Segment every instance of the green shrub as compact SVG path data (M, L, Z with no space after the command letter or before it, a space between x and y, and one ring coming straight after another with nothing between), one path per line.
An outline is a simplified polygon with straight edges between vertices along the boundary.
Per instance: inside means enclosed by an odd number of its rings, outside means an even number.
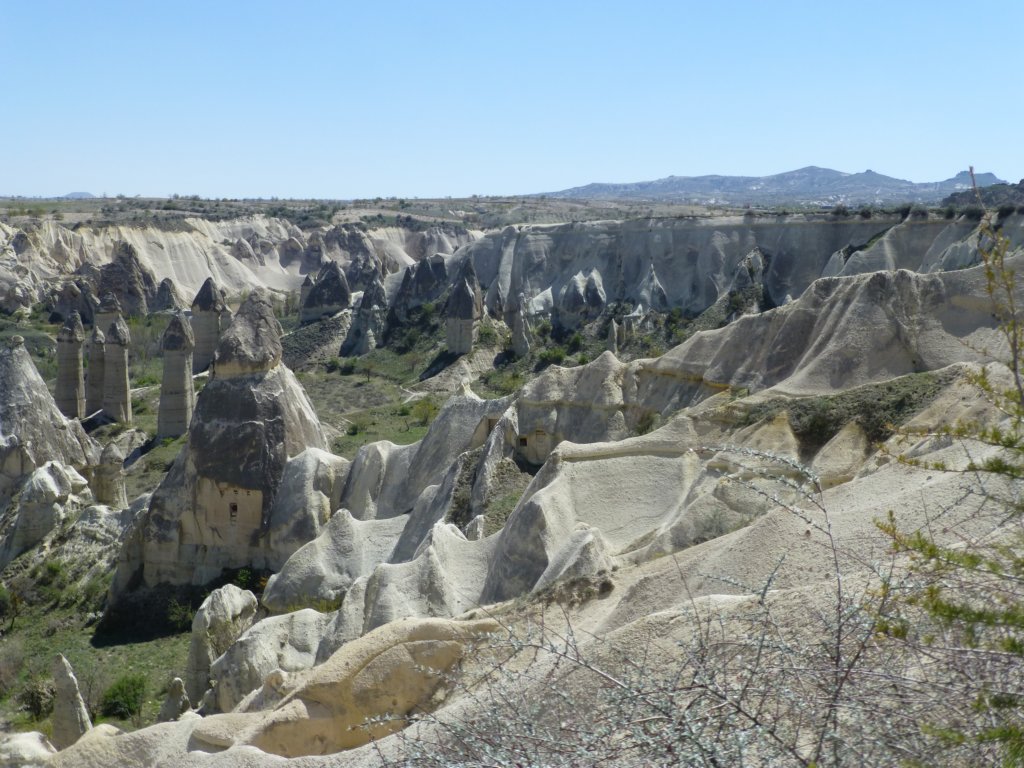
M411 408L410 414L420 426L426 426L434 419L440 409L435 402L428 398L424 398L417 401Z
M584 342L583 336L577 330L570 338L567 343L567 351L570 353L574 353L578 352L582 349Z
M566 354L564 349L559 346L555 346L546 349L541 352L539 356L539 361L544 365L560 364L565 360Z
M145 699L146 679L142 673L127 673L116 680L103 694L100 704L100 711L102 715L121 719L128 719L137 716L140 712Z

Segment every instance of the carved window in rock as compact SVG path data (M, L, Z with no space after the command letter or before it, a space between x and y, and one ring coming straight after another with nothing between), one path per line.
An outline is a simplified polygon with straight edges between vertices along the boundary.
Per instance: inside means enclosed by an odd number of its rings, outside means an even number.
M231 523L233 524L237 522L238 512L238 503L232 502L229 506L229 514Z

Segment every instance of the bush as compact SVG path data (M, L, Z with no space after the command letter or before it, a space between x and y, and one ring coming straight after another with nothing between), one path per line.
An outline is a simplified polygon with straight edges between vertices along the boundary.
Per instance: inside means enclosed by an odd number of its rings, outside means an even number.
M146 680L144 675L140 673L129 673L120 677L103 693L100 704L100 711L103 716L125 720L136 717L140 714L145 699L146 685Z
M440 409L435 402L428 398L423 398L415 402L410 411L410 414L420 426L426 426L434 419Z
M567 343L567 351L570 353L577 353L582 349L584 342L583 336L577 330L570 338Z
M50 714L53 709L55 690L53 680L37 678L29 681L16 697L18 702L27 713L35 720L39 720Z
M542 365L559 365L565 360L566 354L564 349L559 346L555 346L546 349L541 352L538 359Z

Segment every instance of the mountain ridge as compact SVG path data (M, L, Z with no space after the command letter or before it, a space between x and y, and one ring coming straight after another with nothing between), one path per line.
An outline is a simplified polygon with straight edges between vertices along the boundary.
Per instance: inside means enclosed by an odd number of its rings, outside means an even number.
M765 176L728 176L724 175L680 176L671 175L660 179L629 183L594 183L548 193L548 197L563 199L630 200L672 201L711 204L758 205L788 203L817 204L821 205L908 202L937 203L948 195L971 188L970 174L966 170L942 181L917 183L884 175L870 169L853 174L816 166L807 166L796 170ZM979 186L1004 183L992 173L975 174Z

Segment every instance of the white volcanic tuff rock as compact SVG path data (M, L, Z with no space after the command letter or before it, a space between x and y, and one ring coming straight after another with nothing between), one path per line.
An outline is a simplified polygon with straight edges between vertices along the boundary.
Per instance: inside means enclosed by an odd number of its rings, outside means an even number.
M314 665L319 644L332 618L332 614L324 614L311 609L305 609L278 616L274 616L258 622L241 634L210 667L210 678L214 684L212 694L206 701L210 711L229 712L237 706L246 695L259 688L270 673L278 669L286 673L308 669Z
M176 311L168 324L162 337L161 344L164 358L159 405L157 432L157 437L176 437L186 433L190 423L196 400L192 378L193 358L195 339L191 326L182 311Z
M269 514L268 534L269 548L267 566L274 571L280 570L281 566L296 550L317 537L331 516L331 499L339 494L347 479L350 465L348 460L316 448L309 448L288 461L285 466L280 485Z
M191 702L185 691L184 683L181 679L176 677L170 683L167 694L157 718L157 722L166 722L178 720L184 714L191 709Z
M449 398L423 438L413 445L400 446L384 441L363 446L356 455L343 493L334 506L349 509L357 520L391 517L409 512L424 489L435 483L461 452L482 444L502 413L511 401L511 397L486 402L470 392Z
M497 622L489 620L470 622L418 619L392 624L344 646L321 665L286 682L290 691L271 712L234 713L205 718L192 733L192 742L210 751L248 743L268 753L289 756L331 754L367 743L401 727L402 717L415 709L430 709L429 697L443 683L443 673L454 665L474 642L501 629ZM364 722L379 717L379 724L364 728Z
M19 337L0 342L0 498L4 497L11 485L48 461L55 460L82 470L95 463L98 457L98 448L76 421L65 418L60 412Z
M57 338L57 377L55 397L58 407L64 415L70 418L80 418L84 415L85 405L85 387L83 371L83 358L82 347L86 334L78 311L72 311L59 332Z
M364 521L356 520L346 509L340 509L331 518L317 537L297 550L268 582L262 598L263 605L272 612L284 612L297 605L335 602L344 597L355 580L362 576L369 576L377 565L387 560L407 521L404 517Z
M43 734L34 731L23 733L11 734L0 740L0 768L35 768L49 765L51 757L55 754L56 750Z
M18 493L13 503L0 510L0 569L19 555L35 546L91 502L93 497L85 479L72 468L55 461L51 461L31 472L29 476L17 485Z
M964 222L898 220L881 217L865 220L816 220L800 216L767 220L751 218L644 220L513 227L488 235L466 248L466 255L474 260L481 283L488 286L486 304L492 315L512 311L516 296L523 292L535 312L549 311L578 273L594 270L601 275L608 301L631 301L658 308L678 307L691 316L701 313L729 291L740 263L756 248L768 261L763 276L766 303L781 306L787 296L798 297L812 281L824 275L861 273L892 265L930 272L940 266L963 267L976 257ZM1016 244L1023 240L1021 216L1013 216L1004 228ZM834 256L844 248L854 252L847 260ZM869 241L884 233L882 239L867 248Z
M320 271L316 280L307 295L300 310L300 320L304 324L316 321L326 316L332 316L349 307L351 303L352 293L344 273L336 262L328 262Z
M205 599L193 618L189 652L187 662L185 690L189 699L199 702L209 685L211 664L230 648L235 642L254 622L258 605L255 596L250 592L229 584L214 591Z
M123 312L129 317L144 317L150 312L149 306L157 299L157 284L152 273L140 262L137 250L131 243L124 241L115 241L112 248L111 261L100 268L97 291L100 296L110 293L117 297Z
M762 315L742 317L723 329L699 333L662 357L639 366L637 396L660 411L664 404L686 405L705 390L730 386L758 390L776 385L791 393L821 393L884 380L916 371L937 369L962 360L983 358L978 349L998 350L998 342L981 268L926 275L903 271L819 280L796 301ZM690 387L679 387L680 380L693 382Z
M288 459L309 448L326 449L326 438L310 403L294 375L280 362L281 349L278 324L266 299L254 292L243 305L218 349L214 376L199 396L189 432L189 440L154 495L152 503L127 542L114 583L114 594L131 583L141 568L144 585L153 586L161 582L203 584L218 576L223 568L262 567L276 559L264 534L268 533L273 505Z
M54 705L52 718L53 730L52 742L57 749L63 749L71 745L93 727L85 704L81 696L78 683L71 666L63 655L58 654L53 664L53 677L55 686Z
M180 294L172 279L168 277L161 280L157 288L156 295L149 309L154 312L167 311L182 310L187 308L187 302Z
M364 292L340 353L345 356L366 354L378 346L384 339L387 320L387 300L383 283L375 274Z

